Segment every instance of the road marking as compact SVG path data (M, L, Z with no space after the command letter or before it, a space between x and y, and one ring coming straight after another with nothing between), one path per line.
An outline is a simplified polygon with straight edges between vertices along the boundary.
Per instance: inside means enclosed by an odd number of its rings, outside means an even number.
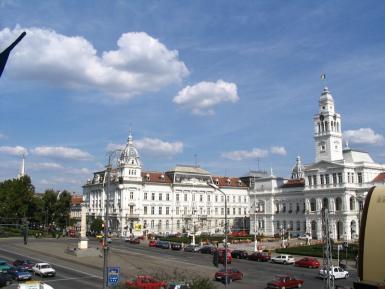
M91 277L96 278L103 279L103 277L88 273L80 270L74 269L70 267L51 262L48 262L49 263L53 265L55 265L55 267L59 267L64 268L68 270L83 274ZM24 257L28 259L34 259L42 262L46 262L46 261L43 260L35 257L24 255L14 251L7 249L8 250L0 249L0 251L4 251L7 252L20 256ZM70 260L66 261L69 262L70 262Z
M96 277L89 276L87 277L78 277L64 278L56 279L58 278L47 280L46 279L44 280L46 283L51 282L49 283L53 282L62 281L73 280L77 279L75 280L84 279L90 278L94 278Z

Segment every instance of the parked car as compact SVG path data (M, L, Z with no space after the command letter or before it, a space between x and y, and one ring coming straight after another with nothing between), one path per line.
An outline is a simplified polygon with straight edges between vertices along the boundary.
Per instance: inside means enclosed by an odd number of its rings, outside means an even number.
M157 241L155 240L150 240L148 244L149 244L149 247L156 247Z
M21 281L29 280L32 279L32 274L26 269L19 267L12 267L9 271L8 269L8 274L10 274L14 280Z
M304 280L294 278L294 277L289 276L285 275L280 275L282 276L276 276L276 279L267 283L267 288L270 289L293 288L299 288L304 284Z
M129 288L142 289L157 289L166 288L167 284L166 282L162 281L160 281L150 276L143 275L139 275L137 276L132 278L126 282L126 284Z
M131 244L140 244L140 239L137 237L131 237L128 242Z
M170 242L166 241L158 241L157 240L156 247L164 249L170 249Z
M229 268L228 267L227 272L224 268L219 271L215 273L215 280L219 281L223 281L227 278L225 277L229 278L229 281L239 280L243 279L243 273L238 270L239 269L233 268Z
M53 287L45 283L38 281L27 281L23 283L19 283L17 288L20 289L29 289L33 288L46 289L54 289Z
M7 262L6 260L2 259L0 259L0 272L4 272L8 271L11 267Z
M182 249L182 245L179 243L171 243L171 249L173 250L177 250L178 251Z
M307 257L300 259L295 262L295 266L301 267L314 268L318 268L320 267L320 263L316 258L312 257Z
M35 275L39 275L42 277L50 276L54 277L56 274L56 272L54 268L48 263L36 263L32 268L32 270Z
M271 260L273 263L288 264L294 264L295 262L295 261L294 257L290 255L285 255L285 254L283 255L279 255L275 257L271 258Z
M32 271L32 268L35 263L35 262L32 261L27 259L21 260L23 259L18 259L13 262L13 266L18 267L29 270L30 271Z
M343 278L347 279L349 276L349 272L345 270L340 267L336 266L331 266L329 271L332 278L335 279L343 279ZM319 273L319 277L324 278L326 278L328 270L324 268L322 269L321 269Z
M189 244L191 245L187 245L184 249L185 252L198 252L200 248L200 246L199 245L195 245Z
M10 285L12 282L12 276L6 273L2 272L0 272L0 287L2 287Z
M298 236L298 239L300 240L309 241L307 240L312 240L312 236L309 234L306 234Z
M250 260L262 262L266 262L271 260L271 258L269 254L265 252L255 252L253 253L248 256L249 261Z
M241 259L248 259L249 255L248 255L247 251L243 250L233 250L231 253L232 258Z
M166 289L189 289L190 287L189 283L183 282L169 282L167 285Z
M199 247L199 252L203 254L212 254L216 251L216 247L215 247L211 245L206 245L208 246L204 246L200 248Z

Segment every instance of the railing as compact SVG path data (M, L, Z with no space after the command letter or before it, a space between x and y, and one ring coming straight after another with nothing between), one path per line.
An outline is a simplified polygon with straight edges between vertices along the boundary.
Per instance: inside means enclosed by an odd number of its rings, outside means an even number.
M126 218L129 219L139 219L139 214L128 213L130 214L126 214Z

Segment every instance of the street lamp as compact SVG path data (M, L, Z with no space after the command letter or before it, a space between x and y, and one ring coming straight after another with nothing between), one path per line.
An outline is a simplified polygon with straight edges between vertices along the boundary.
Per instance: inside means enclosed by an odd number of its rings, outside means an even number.
M228 232L227 225L228 227L227 220L227 197L225 193L216 185L212 183L208 182L207 184L211 187L218 191L222 194L224 195L225 203L225 247L224 258L225 276L225 288L227 288L227 280L228 282L227 275L227 236L227 230Z
M103 243L103 253L104 251L103 258L103 289L107 288L107 278L108 256L108 250L107 241L109 226L109 205L110 199L109 195L110 187L110 180L111 164L111 160L114 156L117 153L122 151L121 149L118 149L108 152L108 164L106 167L106 177L102 187L106 186L105 191L106 196L105 215L104 232Z
M256 216L258 212L259 214L259 206L257 207L255 203L254 205L254 210L255 208L254 215L254 252L256 252L258 247L257 246L258 241L257 238L257 231L259 231L259 223L257 224Z

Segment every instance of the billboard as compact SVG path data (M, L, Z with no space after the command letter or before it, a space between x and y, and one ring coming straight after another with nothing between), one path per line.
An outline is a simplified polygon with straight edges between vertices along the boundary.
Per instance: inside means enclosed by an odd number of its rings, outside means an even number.
M378 186L370 189L367 195L362 217L360 232L360 250L358 267L359 265L359 276L361 281L366 282L380 283L384 281L385 271L384 261L385 257L385 186Z

